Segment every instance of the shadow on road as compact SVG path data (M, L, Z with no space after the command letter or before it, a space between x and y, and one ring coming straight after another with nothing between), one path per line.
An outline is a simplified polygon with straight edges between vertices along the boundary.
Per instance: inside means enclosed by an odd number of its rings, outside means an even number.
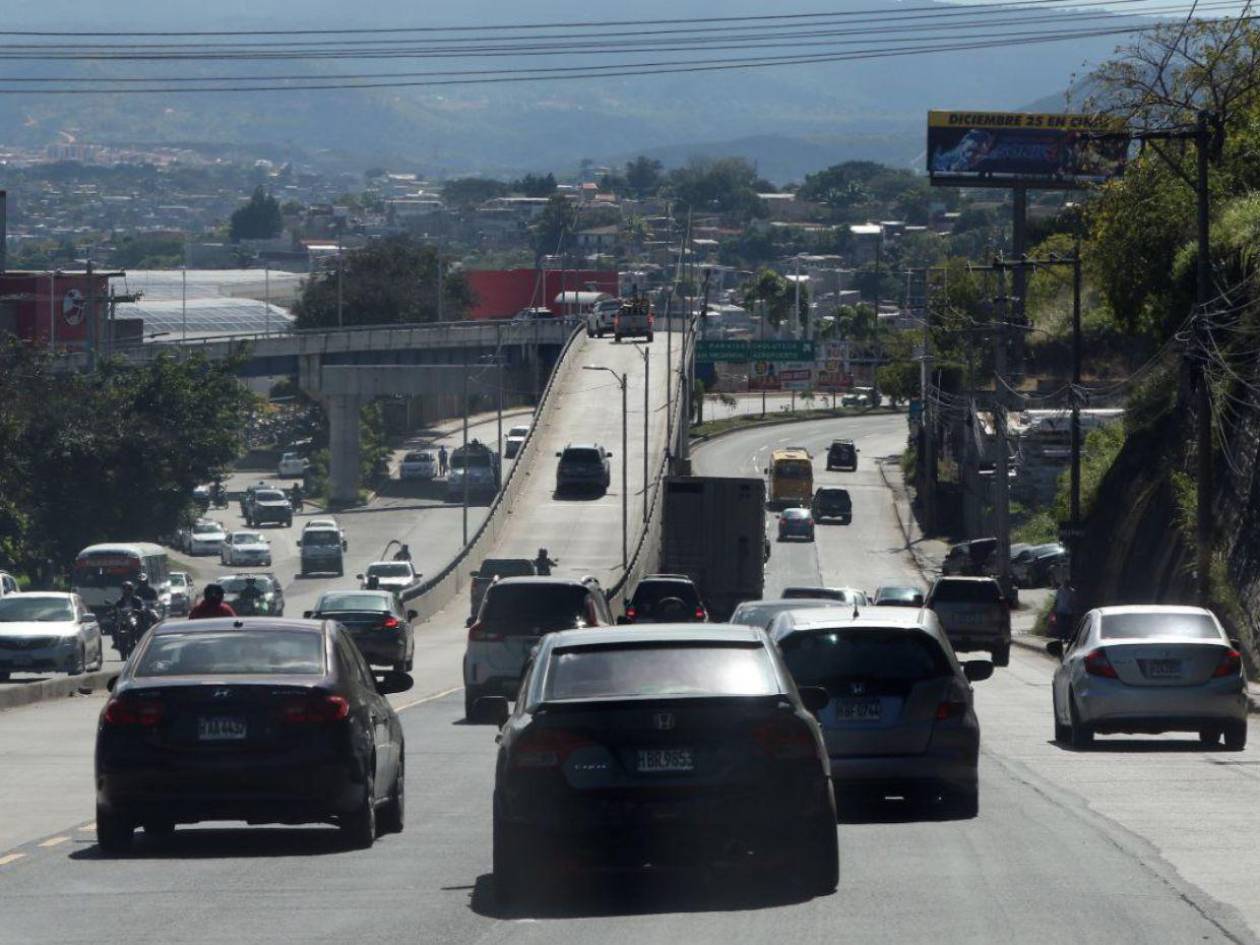
M922 798L855 796L837 799L837 823L850 825L867 824L902 824L973 819L969 816L962 815L938 798Z
M1109 737L1100 735L1095 737L1091 746L1083 748L1076 748L1065 742L1059 742L1049 738L1047 743L1065 752L1083 754L1108 754L1129 753L1140 754L1163 753L1199 753L1228 754L1221 743L1209 746L1202 744L1198 739L1174 738L1161 738L1141 739L1118 737Z
M585 918L689 912L716 912L749 911L799 903L811 899L794 884L767 870L729 869L654 869L638 871L583 872L521 895L520 902L507 909L498 903L492 874L478 876L470 898L470 908L479 915L499 919L522 918Z
M119 857L110 856L94 845L69 853L71 860L152 859L178 859L263 858L324 855L350 852L340 831L331 827L288 827L202 828L188 827L165 837L148 837L142 829L137 831L131 851ZM389 837L377 842L389 842Z

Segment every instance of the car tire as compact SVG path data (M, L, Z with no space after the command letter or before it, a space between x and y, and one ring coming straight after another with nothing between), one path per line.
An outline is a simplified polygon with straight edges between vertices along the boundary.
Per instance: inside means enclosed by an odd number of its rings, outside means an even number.
M653 332L648 332L646 336L646 343L652 343L654 338Z
M474 706L477 700L483 696L481 690L466 686L464 693L464 716L466 720L471 719Z
M402 833L405 825L405 746L401 746L398 767L388 800L382 807L377 818L379 830L382 834L387 833Z
M1212 748L1217 746L1220 742L1222 733L1220 729L1214 728L1206 727L1199 730L1198 736L1201 746L1205 748Z
M10 671L0 671L0 682L7 682L10 678Z
M1080 719L1074 696L1069 693L1070 730L1069 734L1071 746L1075 749L1082 750L1090 748L1093 744L1094 734L1093 730Z
M1052 705L1051 705L1054 728L1054 742L1061 745L1069 743L1070 739L1070 727L1060 722L1057 713L1052 686Z
M373 844L377 835L377 820L375 807L374 778L370 769L365 779L362 801L352 813L342 816L339 822L339 827L348 849L369 849ZM374 759L369 759L369 767L374 766Z
M493 813L492 828L492 867L496 899L500 906L509 908L519 902L525 893L529 877L525 860L521 832L507 827L501 820L497 812Z
M814 896L830 895L838 888L840 870L839 863L838 832L835 817L820 821L813 829L812 834L804 845L801 868L799 875L805 891Z
M1227 751L1243 751L1246 747L1248 732L1247 722L1244 720L1229 723L1224 731L1224 746Z
M284 520L284 527L292 527L293 521L291 517Z
M998 667L1005 667L1009 666L1010 658L1010 644L1008 643L992 650L991 653L993 664Z
M616 343L620 343L622 339L622 335L618 333L614 335L614 340Z
M111 855L119 855L128 852L131 848L134 836L134 824L130 821L105 811L98 805L96 812L96 834L98 847L105 853Z
M68 675L72 676L84 674L87 670L86 655L86 646L80 641L77 651L75 661L70 665L66 671Z
M147 822L143 825L144 832L147 837L160 840L169 839L175 832L176 826L173 821L163 820Z

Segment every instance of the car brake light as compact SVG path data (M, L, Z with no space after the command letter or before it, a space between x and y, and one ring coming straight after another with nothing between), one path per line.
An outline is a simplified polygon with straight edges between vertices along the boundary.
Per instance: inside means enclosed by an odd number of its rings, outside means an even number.
M494 642L503 640L503 635L487 630L481 622L475 622L469 629L468 640L471 642Z
M389 616L385 618L382 624L382 629L395 629L399 627L400 623L396 617Z
M292 701L282 706L281 715L284 722L292 724L320 724L345 720L349 714L349 702L345 697L334 695L318 695Z
M582 735L562 729L543 729L528 730L513 747L511 756L513 766L531 768L557 767L563 764L573 752L581 748L594 744L591 740Z
M937 721L944 721L955 718L960 718L964 716L967 709L967 704L962 701L954 701L943 701L938 704L935 717Z
M707 615L703 607L697 607L695 611L695 616L696 620L702 621L706 619Z
M128 726L155 727L162 718L165 710L163 703L155 701L122 696L109 699L102 714L102 724L114 726Z
M797 719L776 721L759 726L753 730L753 736L762 750L771 757L782 760L816 758L818 749L811 732L807 726Z
M1093 676L1108 678L1118 678L1118 674L1110 662L1104 647L1092 651L1084 658L1084 668L1086 673Z
M637 609L632 606L626 609L625 615L628 620L632 620L636 619L637 615Z
M1240 675L1242 666L1241 659L1241 654L1237 650L1230 648L1224 655L1221 661L1213 672L1213 677L1223 677Z

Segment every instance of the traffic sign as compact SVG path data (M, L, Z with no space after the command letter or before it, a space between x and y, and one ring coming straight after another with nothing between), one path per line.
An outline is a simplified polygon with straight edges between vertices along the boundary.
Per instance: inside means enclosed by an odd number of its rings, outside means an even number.
M731 363L745 363L749 361L749 353L750 343L746 340L698 340L696 344L696 361L702 363L724 362Z
M756 361L807 361L811 362L815 360L815 346L813 341L789 339L787 340L755 340L750 343L749 354L750 359Z

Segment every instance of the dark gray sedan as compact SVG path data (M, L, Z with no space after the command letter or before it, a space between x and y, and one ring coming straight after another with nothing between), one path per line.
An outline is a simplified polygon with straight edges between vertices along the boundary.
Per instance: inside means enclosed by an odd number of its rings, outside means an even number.
M355 590L351 591L329 591L321 595L314 610L305 612L305 618L334 620L344 626L368 662L374 665L392 666L396 671L409 672L413 666L414 638L410 622L417 614L412 610L404 611L402 605L391 591Z

